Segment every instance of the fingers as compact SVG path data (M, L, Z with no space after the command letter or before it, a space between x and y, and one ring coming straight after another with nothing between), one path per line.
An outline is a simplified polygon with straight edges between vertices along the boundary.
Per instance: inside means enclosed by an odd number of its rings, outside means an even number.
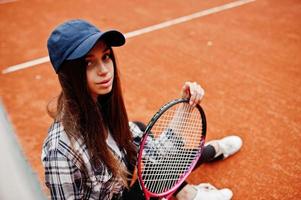
M204 95L204 91L202 87L198 84L196 82L192 82L194 83L191 83L190 88L190 94L191 94L189 103L191 104L189 105L195 106L200 103Z
M192 83L190 87L190 95L191 93L190 99L189 101L190 105L195 106L198 102L199 104L198 98L199 94L197 92L197 87L196 83Z
M190 88L189 90L190 86L190 82L185 82L182 88L181 94L182 98L189 98L190 96Z
M182 89L182 98L189 98L189 104L193 106L195 106L199 103L200 103L204 95L204 90L198 83L194 82L185 82L185 83Z

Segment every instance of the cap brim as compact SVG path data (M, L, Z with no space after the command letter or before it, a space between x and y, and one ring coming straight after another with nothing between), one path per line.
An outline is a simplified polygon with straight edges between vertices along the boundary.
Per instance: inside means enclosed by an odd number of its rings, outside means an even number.
M99 40L104 40L108 46L121 46L125 44L125 39L124 35L120 32L115 30L111 30L101 33L99 32L90 36L85 40L68 56L67 56L66 60L72 60L80 58L86 55L95 45Z

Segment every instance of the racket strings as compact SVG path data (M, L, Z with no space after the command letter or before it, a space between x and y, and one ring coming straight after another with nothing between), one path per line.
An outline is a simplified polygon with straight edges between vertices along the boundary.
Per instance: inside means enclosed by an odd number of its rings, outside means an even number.
M174 107L168 110L162 115L151 129L152 141L147 143L142 158L142 179L143 177L145 187L151 192L156 193L161 193L168 190L173 187L186 172L188 170L192 163L199 154L202 140L202 123L199 111L188 104L184 103Z

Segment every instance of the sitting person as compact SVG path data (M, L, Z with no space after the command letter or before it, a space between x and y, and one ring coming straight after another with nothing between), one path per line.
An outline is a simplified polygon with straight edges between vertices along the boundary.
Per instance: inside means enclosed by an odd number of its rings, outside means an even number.
M136 123L129 123L122 95L118 69L112 47L121 46L125 43L125 36L117 30L102 32L93 25L83 20L70 20L57 27L51 34L48 40L48 48L50 60L59 80L62 90L57 100L57 106L55 110L47 110L54 119L44 143L42 153L42 160L45 171L45 181L52 199L139 199L138 195L130 197L135 188L130 188L128 177L136 163L136 157L139 144L137 138L142 137L143 129ZM184 182L175 194L177 199L193 200L229 200L232 196L231 189L217 189L209 184L191 185ZM230 136L220 140L212 141L205 147L203 155L199 161L197 167L202 163L218 159L226 158L241 149L242 141L238 136ZM205 92L198 83L186 82L181 91L181 96L190 99L192 105L199 104Z

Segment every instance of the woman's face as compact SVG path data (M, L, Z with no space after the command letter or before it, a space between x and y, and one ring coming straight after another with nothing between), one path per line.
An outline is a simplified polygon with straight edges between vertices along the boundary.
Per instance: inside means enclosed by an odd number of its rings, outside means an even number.
M96 101L98 96L101 95L107 94L112 90L114 75L114 66L111 57L112 52L111 51L103 41L99 41L94 47L86 56L85 59L87 63L86 71L87 81L88 88L92 97L94 101Z

